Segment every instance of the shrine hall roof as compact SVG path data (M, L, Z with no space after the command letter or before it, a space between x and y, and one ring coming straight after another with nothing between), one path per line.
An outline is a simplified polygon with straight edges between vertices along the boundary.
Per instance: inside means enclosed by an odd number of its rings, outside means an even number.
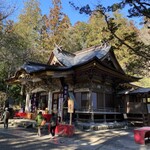
M50 74L50 76L58 76L57 72L58 73L60 74L60 72L63 73L59 76L64 76L64 74L71 74L74 70L75 67L80 67L78 66L83 65L93 60L95 60L99 62L102 66L106 67L109 74L109 70L117 76L121 78L126 81L135 81L138 79L125 75L124 71L121 68L114 55L112 55L111 46L110 46L106 44L102 44L104 45L96 46L84 49L75 53L71 53L61 49L62 48L57 47L54 49L50 56L49 62L47 64L32 62L27 62L20 67L13 77L8 80L8 82L11 81L15 81L21 74L28 73L26 74L42 73L46 71L50 71L45 73L49 74L48 73ZM110 66L102 60L105 60L105 58L112 62L110 65Z
M105 44L106 45L101 46L91 47L91 48L80 51L73 54L65 51L58 48L55 48L53 52L54 54L60 62L64 65L69 67L85 63L86 62L87 62L95 57L99 59L102 59L109 51L111 47L112 46L109 46Z

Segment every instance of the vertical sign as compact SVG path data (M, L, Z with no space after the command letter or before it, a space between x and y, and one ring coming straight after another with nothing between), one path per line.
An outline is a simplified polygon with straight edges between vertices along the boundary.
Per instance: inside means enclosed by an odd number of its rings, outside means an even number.
M69 99L68 102L68 113L70 113L70 126L72 123L72 114L74 111L74 103L73 99Z
M73 113L74 111L74 101L71 99L69 99L68 102L68 113Z
M62 120L63 114L62 116L63 110L63 98L61 97L59 97L59 101L58 114L61 118L61 122Z
M64 101L67 100L68 96L68 85L64 85L63 90L63 95Z

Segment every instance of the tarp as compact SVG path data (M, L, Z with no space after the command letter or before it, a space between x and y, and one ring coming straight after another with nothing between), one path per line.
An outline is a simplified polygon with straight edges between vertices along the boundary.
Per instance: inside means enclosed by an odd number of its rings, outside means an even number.
M78 104L77 103L74 95L73 92L69 92L69 96L71 100L72 99L74 102L74 108L77 109L78 109Z

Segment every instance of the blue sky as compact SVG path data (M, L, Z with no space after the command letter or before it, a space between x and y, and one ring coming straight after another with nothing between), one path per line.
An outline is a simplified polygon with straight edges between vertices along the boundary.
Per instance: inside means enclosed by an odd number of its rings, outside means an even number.
M119 0L61 0L62 4L62 9L63 7L62 12L63 12L68 15L73 26L77 21L86 21L88 20L88 16L84 14L79 14L79 12L72 7L70 6L69 1L74 2L76 6L82 7L83 6L87 4L91 4L89 5L94 7L97 4L99 4L99 2L102 2L103 5L106 6L113 4L115 2L121 1ZM16 8L15 14L14 12L11 16L11 20L12 19L16 21L19 14L23 8L23 2L27 0L1 0L3 1L7 1L11 3L13 6L13 4L16 5L17 9ZM52 8L52 4L51 1L53 0L40 0L40 7L42 11L42 14L48 14L50 9L51 6ZM124 16L125 15L125 11L123 11Z
M79 12L74 9L74 8L70 6L69 1L74 2L76 6L82 7L83 6L87 4L91 4L89 5L94 6L98 3L99 0L61 0L62 4L62 9L63 7L62 11L69 16L70 19L72 24L76 23L78 21L86 21L88 20L88 16L84 14L79 14ZM17 20L17 18L19 14L23 8L23 2L27 0L4 0L10 2L10 4L15 5L17 9L16 9L15 13L12 14L11 17L13 20ZM46 14L50 12L49 11L50 7L52 7L52 3L50 2L53 0L40 0L40 7L42 11L42 14ZM110 1L113 2L111 1L115 2L112 0L103 0L103 4L107 5L110 4Z
M86 21L88 20L88 16L84 14L79 14L79 12L74 9L74 8L70 6L69 1L74 1L76 5L80 7L81 6L83 6L90 2L90 0L61 0L62 4L62 11L69 16L70 19L72 24L73 24L78 21ZM11 3L9 4L11 4L16 6L16 11L11 15L11 19L16 20L17 20L17 18L19 14L23 8L24 1L27 1L25 0L5 0ZM52 8L52 4L51 1L53 0L40 0L40 7L42 11L42 14L48 14L50 9L51 6ZM98 0L94 0L96 1Z

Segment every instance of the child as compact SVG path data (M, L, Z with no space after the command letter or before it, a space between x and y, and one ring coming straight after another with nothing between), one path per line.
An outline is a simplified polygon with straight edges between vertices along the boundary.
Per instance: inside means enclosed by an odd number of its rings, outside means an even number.
M41 136L41 124L44 119L43 115L42 117L42 112L39 112L35 119L37 124L38 130L38 131L37 135L40 136Z

